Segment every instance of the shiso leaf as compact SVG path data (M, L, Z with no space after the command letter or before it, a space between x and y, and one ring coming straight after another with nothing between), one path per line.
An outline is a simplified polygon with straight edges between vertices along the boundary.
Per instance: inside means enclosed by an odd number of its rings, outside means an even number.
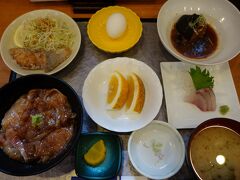
M205 88L213 88L214 86L214 77L210 75L209 71L207 69L201 70L202 69L198 66L196 66L195 70L194 68L190 68L190 69L189 73L192 79L195 89L197 90Z

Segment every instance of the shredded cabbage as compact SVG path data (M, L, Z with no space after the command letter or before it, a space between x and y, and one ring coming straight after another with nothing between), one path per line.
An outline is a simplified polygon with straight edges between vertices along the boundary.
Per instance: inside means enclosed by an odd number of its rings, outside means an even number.
M35 50L44 50L48 51L52 50L54 51L58 49L65 48L70 48L73 46L74 40L73 42L74 37L73 34L70 29L65 22L56 19L52 17L46 16L47 17L43 17L30 20L26 20L23 24L23 29L21 33L23 33L21 35L23 39L23 45L25 48L29 48Z

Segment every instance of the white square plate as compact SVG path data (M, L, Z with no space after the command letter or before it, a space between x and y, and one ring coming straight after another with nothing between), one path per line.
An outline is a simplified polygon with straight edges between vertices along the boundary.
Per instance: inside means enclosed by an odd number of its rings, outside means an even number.
M215 112L203 112L193 105L184 101L184 98L191 93L195 91L193 83L190 76L188 72L191 67L195 67L195 65L178 62L161 62L160 65L163 81L164 90L167 110L168 122L174 126L179 129L186 128L195 128L201 123L209 119L217 117L221 117L230 118L235 120L240 121L240 107L238 99L232 77L230 69L228 63L221 64L213 66L199 66L199 67L208 69L211 75L214 76L214 86L213 90L215 94L216 98L216 103L217 107ZM230 111L226 115L222 115L219 110L219 107L223 105L227 105L230 107Z

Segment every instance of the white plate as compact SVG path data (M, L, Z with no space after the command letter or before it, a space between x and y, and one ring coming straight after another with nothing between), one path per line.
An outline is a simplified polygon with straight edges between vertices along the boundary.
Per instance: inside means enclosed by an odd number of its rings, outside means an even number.
M161 41L167 50L174 56L180 60L185 61L196 64L206 65L210 65L217 64L229 61L238 54L239 54L240 50L239 31L240 33L240 13L238 9L234 6L227 0L168 0L161 8L158 15L157 24L158 32ZM178 19L180 17L185 14L194 14L192 13L203 14L207 21L215 30L217 34L218 38L218 46L216 51L211 55L205 59L193 60L182 55L176 51L171 42L170 36L171 30L174 24Z
M1 55L5 64L12 70L17 73L21 75L38 74L53 74L63 69L64 68L73 60L77 53L80 47L81 39L81 35L79 27L73 19L64 13L54 10L42 9L44 10L38 10L32 11L22 15L13 21L5 30L2 36L1 41L0 47ZM72 48L72 52L69 58L67 59L54 69L52 71L48 72L47 73L42 70L28 70L21 68L11 56L8 49L12 48L17 47L14 42L14 34L17 28L22 24L24 20L29 19L40 17L44 17L48 15L49 15L62 20L70 27L75 37L74 39L74 43Z
M191 93L195 91L191 78L188 72L190 69L190 67L196 67L190 64L179 62L164 62L160 64L163 81L167 110L168 122L173 125L177 128L194 128L206 120L217 117L226 117L240 121L240 107L238 99L228 63L221 64L214 66L198 66L200 67L208 69L211 75L214 76L214 86L213 90L215 94L216 98L216 103L217 107L215 112L203 112L196 107L196 106L186 102L184 102L184 98ZM219 107L222 105L227 105L230 107L230 111L224 116L219 112Z
M140 61L133 59L125 57L117 57L119 58L110 59L103 62L94 67L88 75L84 83L83 88L82 94L84 106L86 110L90 116L96 123L105 128L112 131L121 132L129 132L141 128L145 126L153 120L158 113L160 109L162 102L162 87L159 79L155 72L147 65ZM143 82L145 87L145 101L143 109L140 114L134 114L126 113L123 107L121 111L113 111L107 110L106 105L106 100L107 94L108 84L111 74L115 71L119 71L126 77L127 74L134 72L139 75Z
M128 151L129 157L132 163L136 170L146 177L154 179L164 179L172 176L179 171L180 167L181 168L185 158L185 146L182 138L178 131L168 123L160 121L154 121L145 127L132 133L129 139L128 144Z

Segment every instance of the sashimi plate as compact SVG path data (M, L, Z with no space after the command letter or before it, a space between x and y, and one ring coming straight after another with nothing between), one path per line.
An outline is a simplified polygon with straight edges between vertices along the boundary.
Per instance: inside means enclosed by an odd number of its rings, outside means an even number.
M159 112L162 102L162 87L159 79L155 72L147 65L143 62L139 61L135 59L124 57L118 57L113 59L109 59L104 61L93 68L88 75L84 83L82 94L84 107L91 118L99 125L109 130L119 132L128 132L136 130L141 128L145 126L151 122L156 116ZM115 71L121 72L125 77L130 73L134 72L141 78L145 87L145 100L143 108L141 114L135 113L127 113L124 107L120 110L111 110L107 109L106 102L108 88L108 84L111 74Z
M185 97L195 90L190 76L188 72L191 67L195 67L195 65L179 62L161 62L160 66L163 79L164 91L166 102L168 122L174 126L179 129L190 128L194 128L203 122L209 119L218 117L222 117L234 119L240 122L240 107L237 94L235 88L231 73L230 68L228 63L221 64L213 66L199 66L201 69L206 68L214 78L214 85L213 90L215 94L216 98L216 110L214 111L203 112L194 105L184 101ZM227 105L230 109L228 113L224 115L220 113L219 108L224 105Z

